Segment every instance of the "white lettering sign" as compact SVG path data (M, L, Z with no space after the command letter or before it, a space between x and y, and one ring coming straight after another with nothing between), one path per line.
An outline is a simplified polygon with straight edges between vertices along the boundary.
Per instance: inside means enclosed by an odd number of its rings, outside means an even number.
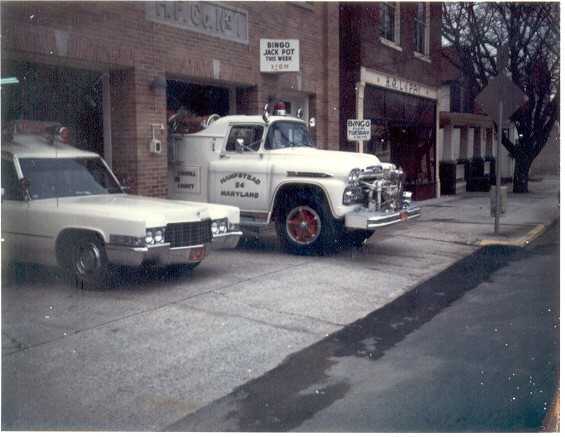
M365 120L352 119L347 120L347 137L348 141L367 141L371 139L371 120L363 119Z
M299 40L284 40L262 39L260 41L260 71L269 73L276 72L296 72L300 71Z

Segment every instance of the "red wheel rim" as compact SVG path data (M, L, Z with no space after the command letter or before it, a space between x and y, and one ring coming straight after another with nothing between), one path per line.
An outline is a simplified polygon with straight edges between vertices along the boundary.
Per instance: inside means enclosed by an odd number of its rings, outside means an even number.
M321 221L319 216L316 211L309 207L305 206L299 206L290 211L287 217L287 232L292 240L300 244L309 244L318 238L321 230Z

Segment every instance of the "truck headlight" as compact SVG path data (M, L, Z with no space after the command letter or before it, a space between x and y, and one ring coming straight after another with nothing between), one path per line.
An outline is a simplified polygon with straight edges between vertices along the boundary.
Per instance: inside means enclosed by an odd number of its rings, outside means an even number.
M348 185L352 185L356 184L359 178L361 171L359 168L355 168L349 173L348 178Z
M343 196L343 205L349 205L357 203L362 203L365 196L363 191L360 186L355 187L351 186L347 186L345 190Z

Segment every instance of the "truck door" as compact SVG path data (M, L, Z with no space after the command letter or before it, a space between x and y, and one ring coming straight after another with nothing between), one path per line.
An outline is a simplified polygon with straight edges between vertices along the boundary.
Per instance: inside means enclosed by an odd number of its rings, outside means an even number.
M238 206L241 211L241 222L266 222L270 201L269 197L268 156L261 147L265 126L257 124L242 124L231 125L227 139L219 159L212 163L210 169L211 174L210 181L214 184L210 188L213 197L211 202Z

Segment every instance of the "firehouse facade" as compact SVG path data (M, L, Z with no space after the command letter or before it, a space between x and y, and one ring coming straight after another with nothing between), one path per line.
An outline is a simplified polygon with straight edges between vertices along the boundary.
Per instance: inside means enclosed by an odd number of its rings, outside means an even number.
M146 1L142 2L2 2L2 122L17 119L60 121L74 130L78 147L99 152L120 178L133 180L130 193L161 197L168 197L167 168L171 165L167 148L167 117L179 111L197 121L213 114L260 114L266 104L283 101L291 114L302 108L306 118L315 117L318 123L311 133L319 148L339 150L361 150L403 167L416 200L436 195L436 146L441 10L440 3L409 3L265 2ZM347 119L371 119L372 133L370 140L352 144L345 136Z

